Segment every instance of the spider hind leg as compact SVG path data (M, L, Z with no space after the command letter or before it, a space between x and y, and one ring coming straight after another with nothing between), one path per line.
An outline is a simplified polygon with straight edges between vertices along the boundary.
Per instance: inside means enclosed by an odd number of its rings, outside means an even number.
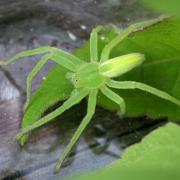
M72 149L76 142L77 142L83 131L89 123L91 119L94 114L96 105L96 98L98 91L99 90L91 90L89 94L88 103L87 113L85 117L83 119L81 123L75 133L70 141L70 142L65 149L63 153L60 157L57 164L56 164L55 168L55 172L59 171L61 167L64 160Z
M88 95L89 91L86 89L78 90L77 92L76 88L73 92L72 90L71 96L58 108L52 112L45 116L40 119L32 124L22 129L17 135L17 139L19 139L22 146L24 144L23 137L24 135L37 128L51 121L56 117L60 115L68 109L77 104L84 98Z
M119 81L109 80L111 81L107 82L107 85L112 88L121 89L139 89L143 91L145 91L156 96L169 101L179 106L180 106L180 100L178 100L178 99L163 91L148 85L143 83L132 81L125 81L117 82Z
M102 86L104 87L100 87L102 88L100 89L103 94L114 102L120 106L120 110L122 115L125 114L126 108L126 106L123 98L117 94L107 87L106 86Z

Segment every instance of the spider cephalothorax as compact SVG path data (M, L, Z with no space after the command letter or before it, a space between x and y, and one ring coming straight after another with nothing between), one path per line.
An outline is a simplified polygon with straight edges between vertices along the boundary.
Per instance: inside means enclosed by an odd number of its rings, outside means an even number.
M126 29L121 31L119 35L115 38L103 48L101 55L98 55L98 32L104 28L99 26L92 31L90 38L90 62L85 62L77 57L62 50L52 47L44 47L26 51L20 53L16 55L7 61L0 62L0 65L7 65L13 62L19 58L40 54L46 53L46 55L42 57L32 71L28 76L27 81L27 99L24 108L28 106L30 99L31 86L31 82L35 76L48 60L51 60L64 67L69 71L65 76L74 84L74 89L71 94L69 98L59 107L55 110L37 121L33 124L21 130L21 131L17 136L20 141L23 135L43 125L59 115L74 105L78 103L84 98L88 96L88 100L87 113L75 133L59 160L55 168L57 170L59 170L64 160L90 121L95 111L97 97L97 93L100 91L108 98L112 101L119 105L120 110L123 115L126 110L124 99L120 95L115 93L111 88L118 89L139 89L147 92L169 101L179 106L180 106L180 101L167 93L145 84L139 82L129 81L116 81L111 78L121 75L129 71L135 67L143 63L145 56L139 52L135 52L130 54L120 56L113 58L114 59L109 58L111 50L121 42L125 38L131 33L140 29L141 30L146 27L158 22L162 20L162 17L157 19L135 24L130 26ZM22 145L25 142L21 142Z
M69 74L68 72L68 77L76 88L80 88L95 89L99 88L99 87L105 83L106 79L106 77L100 74L99 69L99 64L95 62L93 63L84 63L77 71L77 72ZM94 81L95 80L97 81Z

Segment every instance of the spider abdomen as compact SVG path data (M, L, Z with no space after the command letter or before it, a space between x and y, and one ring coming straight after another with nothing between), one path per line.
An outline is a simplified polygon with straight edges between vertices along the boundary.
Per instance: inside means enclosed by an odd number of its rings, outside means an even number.
M143 62L145 59L144 55L140 53L131 53L129 54L128 54L116 57L112 59L110 59L100 64L99 69L100 73L103 75L111 78L112 77L116 77L125 73L138 66L143 63Z

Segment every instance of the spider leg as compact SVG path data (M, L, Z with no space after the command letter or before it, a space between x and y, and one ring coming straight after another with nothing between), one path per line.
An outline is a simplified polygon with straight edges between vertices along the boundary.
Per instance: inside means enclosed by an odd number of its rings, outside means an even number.
M92 30L90 37L90 54L91 62L97 62L98 60L98 38L97 36L98 32L102 30L103 28L102 26L98 26Z
M54 111L47 115L43 117L42 118L31 125L21 130L17 135L17 139L19 139L25 134L45 124L49 122L59 115L61 114L74 105L80 102L83 98L87 96L89 92L90 91L86 89L82 89L80 90L74 90L69 98L69 99L66 100L63 104L63 105L58 108Z
M74 63L74 60L60 55L62 54L60 53L54 52L52 53L51 54L51 60L55 61L56 63L60 65L73 72L77 72L76 71L80 66L80 64L78 64ZM84 63L83 61L82 64Z
M127 28L123 30L120 31L120 34L116 37L103 48L101 55L100 62L107 61L105 60L109 59L109 57L111 50L127 37L133 32L140 30L142 30L147 27L157 23L163 20L168 17L163 17L163 16L155 19L142 22L136 23L131 25Z
M4 66L10 64L19 59L22 58L30 56L32 56L40 54L49 53L53 53L57 62L57 63L62 65L62 61L66 62L65 65L65 66L67 69L71 69L73 71L77 68L82 64L85 63L77 57L60 49L53 47L40 47L42 48L38 48L30 50L25 51L18 53L14 56L8 60L6 61L0 61L0 66ZM69 65L66 65L67 64Z
M60 49L54 47L50 47L51 51L53 55L53 59L56 60L57 63L64 66L65 67L70 70L74 72L83 64L84 64L84 61L83 61L77 57L72 54L69 53Z
M126 106L123 98L114 92L106 86L102 86L100 89L103 94L110 99L120 106L121 114L124 114L126 110Z
M45 56L44 56L40 59L36 65L29 74L27 78L27 83L26 81L27 86L26 95L27 96L26 101L24 106L24 110L26 109L30 101L31 88L31 84L33 79L45 64L48 60L51 60L57 63L58 63L63 66L66 67L71 70L71 68L68 68L72 66L69 63L69 62L62 58L61 60L60 57L55 54L51 53L52 54L49 54ZM59 63L60 62L62 63Z
M63 153L60 157L57 164L56 163L55 170L56 172L60 169L62 164L64 160L67 156L75 144L78 140L83 131L86 127L90 121L95 111L96 102L96 98L98 90L91 90L89 94L88 103L87 113L86 115L79 126L72 138L70 142L67 146Z
M24 105L24 112L27 107L30 101L31 90L31 86L32 82L33 79L45 64L51 57L50 55L45 55L47 56L44 56L40 59L36 65L29 74L27 78L26 85L27 83L26 87L27 85L26 92L26 101Z
M112 80L111 80L106 84L110 87L120 89L139 89L150 93L161 98L169 101L179 106L180 106L180 100L179 100L167 93L163 91L162 91L150 86L143 83L131 81L124 81L120 82Z

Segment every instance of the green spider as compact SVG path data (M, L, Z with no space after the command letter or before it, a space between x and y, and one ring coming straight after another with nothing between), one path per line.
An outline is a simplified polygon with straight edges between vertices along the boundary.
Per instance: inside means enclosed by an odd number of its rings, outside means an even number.
M27 99L23 109L26 109L28 105L30 100L31 88L31 82L35 76L49 59L64 67L69 70L66 76L69 81L74 85L74 89L71 94L69 98L62 105L52 112L45 116L40 119L33 124L23 129L18 133L17 138L20 139L24 135L29 132L49 122L55 118L74 105L80 102L84 98L88 96L88 102L87 113L72 138L70 142L65 149L62 155L57 163L55 167L55 171L58 171L61 167L62 163L78 140L83 131L89 123L92 117L95 112L96 103L98 91L100 91L107 97L114 102L119 105L122 114L124 114L126 109L125 104L123 98L114 92L113 92L111 88L120 89L139 89L147 92L169 101L179 106L180 106L180 100L173 97L167 93L145 84L139 82L127 81L121 81L121 82L113 80L112 78L119 76L142 64L145 59L144 55L140 53L133 53L116 57L112 59L109 59L110 54L112 49L116 46L129 35L133 32L143 29L158 22L163 20L165 18L158 18L156 19L138 23L131 25L126 29L122 30L120 34L104 47L100 56L100 60L98 60L98 34L103 28L101 25L92 30L90 37L90 62L85 62L77 57L62 50L52 47L43 47L32 50L28 50L17 54L13 57L7 61L0 62L1 66L9 64L20 58L47 53L39 61L28 76L27 81Z

